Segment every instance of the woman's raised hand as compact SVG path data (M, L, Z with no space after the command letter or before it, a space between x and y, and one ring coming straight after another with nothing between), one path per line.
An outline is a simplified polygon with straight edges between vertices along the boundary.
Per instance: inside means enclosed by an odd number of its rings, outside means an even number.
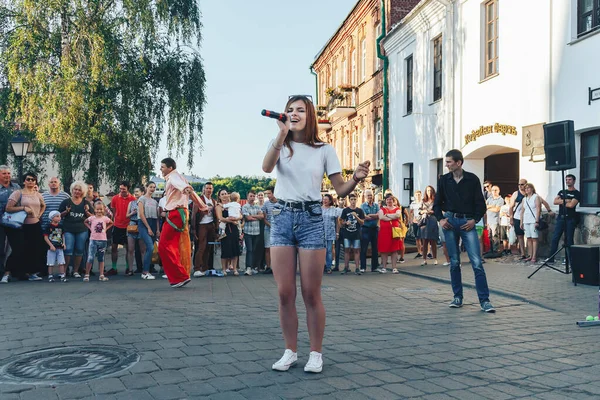
M368 175L370 171L370 161L367 160L359 164L355 171L354 170L354 175L357 179L361 180L366 178Z

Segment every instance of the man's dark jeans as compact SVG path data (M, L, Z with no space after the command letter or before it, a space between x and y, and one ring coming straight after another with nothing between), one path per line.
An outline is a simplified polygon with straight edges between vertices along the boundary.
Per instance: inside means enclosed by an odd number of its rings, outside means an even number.
M367 227L363 226L361 229L361 246L360 261L361 269L366 270L367 260L367 252L369 244L371 244L372 251L371 262L371 270L373 271L378 268L378 253L377 249L378 245L378 227Z
M250 235L246 233L244 235L244 239L246 247L246 268L255 268L259 266L254 265L254 256L259 239L259 235Z
M573 245L574 234L576 225L576 220L573 218L565 218L561 215L559 215L556 221L555 228L553 235L551 246L550 255L554 254L557 250L560 239L564 232L566 231L566 245ZM550 258L548 262L554 262L554 258Z

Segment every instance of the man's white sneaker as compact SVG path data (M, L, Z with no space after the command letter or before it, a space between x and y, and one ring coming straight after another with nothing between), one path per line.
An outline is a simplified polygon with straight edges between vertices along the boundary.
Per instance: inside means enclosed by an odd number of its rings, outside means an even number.
M297 360L297 353L289 349L286 349L282 358L271 366L273 370L282 371L286 371L292 366L296 364Z
M193 273L193 277L197 278L205 276L205 274L201 271L198 270Z
M309 359L307 363L304 368L304 372L319 373L322 371L323 365L322 354L318 352L314 351L311 351L310 354Z
M154 280L156 279L155 276L149 273L142 273L141 278L145 280Z
M168 276L165 274L163 274L162 277L164 279L168 279Z
M245 273L244 271L244 275L251 276L252 274L252 270L250 268L246 268Z
M9 277L10 279L9 275L4 275L0 281L0 283L9 283Z

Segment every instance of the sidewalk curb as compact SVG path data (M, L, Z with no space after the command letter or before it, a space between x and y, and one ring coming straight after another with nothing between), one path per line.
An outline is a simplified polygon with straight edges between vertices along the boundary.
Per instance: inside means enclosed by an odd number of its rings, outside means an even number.
M493 289L489 289L490 293L501 296L506 297L526 303L534 305L549 311L560 312L545 305L536 301L533 301L524 297L520 295L505 291L501 290ZM441 283L452 284L450 279L431 276L403 270L399 269L400 273L405 275L422 278L432 281ZM463 282L463 286L469 288L474 289L476 288L474 284L468 283Z

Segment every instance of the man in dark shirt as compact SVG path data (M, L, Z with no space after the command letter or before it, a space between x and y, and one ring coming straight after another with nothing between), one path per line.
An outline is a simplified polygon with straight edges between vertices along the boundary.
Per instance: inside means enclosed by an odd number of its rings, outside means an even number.
M350 253L353 253L355 265L355 275L361 275L359 264L361 244L361 227L365 219L365 214L363 210L357 206L357 198L356 194L352 193L348 197L350 205L343 210L340 219L341 230L343 230L345 255L345 268L342 274L349 273L349 269Z
M568 174L565 178L567 189L559 191L553 203L555 205L559 205L559 214L557 218L551 246L550 254L554 254L558 248L558 244L563 233L566 229L566 244L570 246L573 244L573 238L577 220L576 207L579 203L581 199L581 195L579 191L574 188L576 178L573 174ZM555 258L550 258L547 262L553 263Z
M480 245L475 225L483 216L486 211L486 205L483 195L480 180L476 175L463 170L462 166L464 161L462 153L458 150L451 150L446 155L445 164L450 172L442 176L438 182L438 188L434 203L434 212L444 231L448 253L451 261L450 273L454 299L448 306L452 308L461 308L463 303L463 292L458 241L461 237L465 247L475 275L475 282L481 308L485 312L496 312L489 300L489 290L480 252Z

